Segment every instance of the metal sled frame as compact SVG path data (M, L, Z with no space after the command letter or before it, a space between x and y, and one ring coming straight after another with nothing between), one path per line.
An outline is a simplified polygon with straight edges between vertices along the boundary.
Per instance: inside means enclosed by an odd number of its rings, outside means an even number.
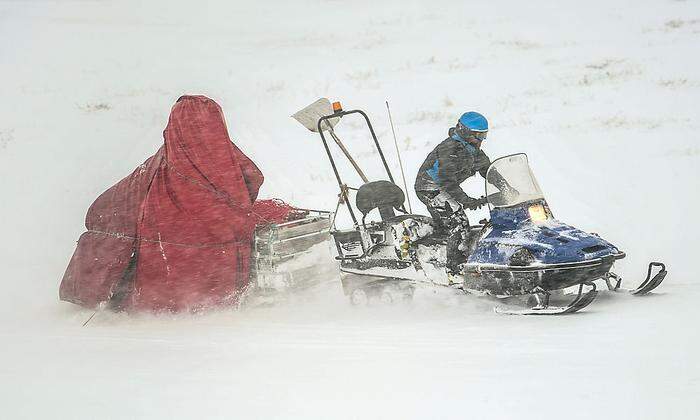
M360 225L359 223L348 196L348 189L356 190L356 188L348 187L342 180L334 159L331 153L329 145L324 133L322 125L326 121L352 114L360 114L364 119L366 123L381 159L382 163L390 182L398 186L395 181L387 162L384 154L372 125L366 113L361 110L342 111L342 110L329 115L321 117L318 121L317 128L335 175L340 191L340 197L343 203L345 203L348 209L354 225L357 230ZM404 205L402 203L401 210L406 212ZM330 122L327 124L330 126Z

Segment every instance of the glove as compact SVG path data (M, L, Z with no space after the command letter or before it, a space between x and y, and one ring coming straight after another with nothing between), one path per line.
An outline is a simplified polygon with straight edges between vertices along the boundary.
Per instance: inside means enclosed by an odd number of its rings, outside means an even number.
M487 197L483 196L477 199L473 199L464 205L466 207L472 210L475 210L483 206L487 203Z

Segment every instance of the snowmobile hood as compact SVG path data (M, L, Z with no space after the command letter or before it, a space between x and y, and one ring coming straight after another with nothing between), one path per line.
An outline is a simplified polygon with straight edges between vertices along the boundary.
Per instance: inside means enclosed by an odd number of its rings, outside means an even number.
M613 245L594 234L587 233L550 217L542 222L533 222L530 218L528 211L529 204L507 208L495 208L491 213L491 230L482 238L477 247L469 257L467 262L473 264L488 264L522 266L535 265L550 265L576 263L611 257L619 258L623 254Z

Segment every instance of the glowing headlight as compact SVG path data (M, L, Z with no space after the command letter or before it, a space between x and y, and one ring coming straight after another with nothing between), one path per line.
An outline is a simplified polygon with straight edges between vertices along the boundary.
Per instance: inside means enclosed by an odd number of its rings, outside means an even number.
M529 206L528 210L530 218L533 222L541 222L547 220L547 215L545 210L542 204L536 204Z

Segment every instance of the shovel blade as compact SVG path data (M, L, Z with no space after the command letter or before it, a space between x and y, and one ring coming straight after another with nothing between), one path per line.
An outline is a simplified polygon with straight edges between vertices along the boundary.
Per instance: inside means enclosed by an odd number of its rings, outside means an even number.
M333 114L334 112L330 101L326 98L321 98L292 115L292 117L312 132L318 132L318 121L321 117ZM325 121L322 128L325 132L330 128L334 127L340 120L340 118L333 118Z

